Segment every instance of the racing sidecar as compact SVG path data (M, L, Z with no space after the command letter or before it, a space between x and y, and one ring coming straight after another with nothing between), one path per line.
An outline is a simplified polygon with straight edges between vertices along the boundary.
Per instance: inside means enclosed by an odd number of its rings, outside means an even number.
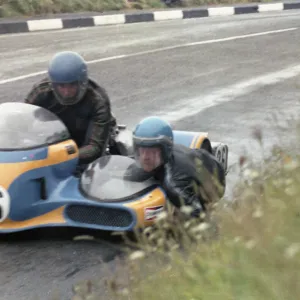
M102 157L90 164L80 177L74 175L78 160L78 149L76 143L72 140L66 127L56 116L47 110L36 106L23 103L5 103L0 105L0 233L8 233L42 227L65 226L114 231L130 231L136 228L141 228L152 225L158 213L165 209L165 193L155 180L134 167L134 161L130 156L130 142L126 129L122 127L116 137L116 144L120 150L121 155L107 155ZM218 142L215 146L209 141L207 134L181 131L174 131L175 142L184 144L192 148L206 147L209 151L224 159L224 167L227 166L228 147Z

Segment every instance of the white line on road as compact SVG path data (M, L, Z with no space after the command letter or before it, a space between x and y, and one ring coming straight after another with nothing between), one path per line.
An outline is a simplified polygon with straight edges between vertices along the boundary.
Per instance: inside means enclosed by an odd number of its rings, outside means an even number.
M223 42L236 40L254 37L267 35L297 30L297 26L292 28L289 28L277 30L261 32L243 35L233 36L225 38L207 40L196 42L177 45L173 46L158 48L150 50L132 53L133 54L127 54L114 56L92 60L86 63L91 64L99 63L107 61L120 59L139 56L149 54L165 51L177 49L187 47L203 45ZM38 72L32 73L29 74L2 80L0 80L0 85L1 85L17 81L22 80L41 75L46 73L46 71L42 71Z
M214 91L212 91L207 95L199 96L199 98L184 99L184 100L179 102L172 105L172 111L163 112L160 116L164 118L170 122L175 122L180 120L197 114L206 109L223 103L232 101L236 98L250 93L257 90L263 86L275 84L296 76L300 74L300 65L294 65L279 71L265 74L261 76L249 79Z

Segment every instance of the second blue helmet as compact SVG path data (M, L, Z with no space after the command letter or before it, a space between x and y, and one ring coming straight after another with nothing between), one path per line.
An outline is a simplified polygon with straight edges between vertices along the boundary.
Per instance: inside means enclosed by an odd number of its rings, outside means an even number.
M162 155L165 163L168 161L172 153L173 145L173 131L171 125L166 121L161 118L155 116L151 116L146 118L139 122L133 132L133 143L135 150L139 147L160 147L162 151Z

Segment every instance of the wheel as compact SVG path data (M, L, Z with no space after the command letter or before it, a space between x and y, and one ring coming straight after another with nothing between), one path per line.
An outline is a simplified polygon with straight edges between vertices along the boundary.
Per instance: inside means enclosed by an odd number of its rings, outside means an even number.
M228 146L224 144L220 143L215 149L214 147L214 155L221 164L223 167L226 174L227 174L228 164Z

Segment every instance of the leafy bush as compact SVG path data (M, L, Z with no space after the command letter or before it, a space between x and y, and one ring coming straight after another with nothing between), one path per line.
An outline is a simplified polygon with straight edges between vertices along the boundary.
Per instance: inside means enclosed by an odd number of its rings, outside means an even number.
M259 165L252 162L249 157L240 157L240 178L233 201L216 204L209 216L202 215L199 219L189 219L185 217L185 207L177 217L169 212L161 214L155 225L141 233L136 233L137 238L135 242L124 237L128 245L135 247L120 265L118 275L112 275L111 279L106 279L109 295L107 299L156 300L174 299L182 300L245 299L249 300L278 299L298 299L300 294L299 280L300 254L300 239L298 231L300 227L300 159L298 154L275 146L271 157L267 158ZM78 285L73 300L102 299L103 291L88 281ZM256 130L254 136L264 150L261 131Z
M58 13L70 13L88 11L99 12L132 9L154 9L167 8L168 6L160 0L87 0L83 1L79 0L0 0L0 17L23 16L27 16L46 15ZM194 6L210 4L230 4L244 2L254 2L253 0L179 0L171 6L179 7ZM255 2L272 2L271 0L260 0Z

